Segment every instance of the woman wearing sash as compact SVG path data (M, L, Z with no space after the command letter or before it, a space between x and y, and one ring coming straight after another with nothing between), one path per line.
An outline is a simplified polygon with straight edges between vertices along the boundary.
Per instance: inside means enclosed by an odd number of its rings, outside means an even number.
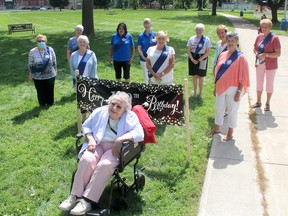
M262 96L264 80L266 77L266 87L267 97L264 109L264 111L270 111L270 102L274 89L274 79L276 71L278 67L278 58L281 54L281 47L279 38L274 33L270 32L272 27L272 22L268 19L264 19L260 21L260 25L262 32L257 37L254 44L254 52L256 56L256 64L255 62L256 70L256 78L257 102L251 108L257 108L262 106L261 98Z
M227 51L228 47L227 49L226 37L228 29L227 28L225 25L219 25L216 30L217 35L219 39L220 40L216 43L215 52L213 63L213 74L215 74L215 69L217 62L219 56L222 52Z
M137 48L140 58L140 64L142 68L143 71L144 83L148 85L149 81L146 64L147 56L147 51L149 47L157 45L156 44L156 37L155 39L156 34L155 32L151 30L152 23L150 18L145 18L143 24L145 29L138 37Z
M239 108L240 102L241 97L245 94L250 84L249 77L249 69L247 61L243 54L237 50L237 46L239 39L237 33L233 32L229 32L227 35L227 41L228 51L222 52L219 57L217 63L215 70L215 86L214 93L216 97L216 101L215 105L216 109L215 116L215 124L214 128L211 133L213 134L220 133L220 128L223 124L224 118L223 114L226 107L228 112L227 121L228 131L226 135L223 140L228 141L233 138L233 131L237 124L237 113Z
M175 51L173 47L169 46L167 46L167 42L169 42L169 40L168 33L164 31L159 31L156 35L156 42L157 40L156 46L154 46L150 47L147 51L147 57L146 64L148 71L149 83L152 84L165 85L169 85L173 83L173 78L174 70L173 70L175 63Z
M89 40L87 36L83 35L82 35L78 37L77 41L79 49L76 51L72 53L70 60L70 68L73 79L77 80L76 79L76 70L79 70L79 74L86 77L98 78L97 75L97 60L96 56L94 52L87 48L89 45Z
M204 83L204 79L206 75L208 62L208 56L210 52L211 46L212 46L210 40L207 36L203 35L203 32L205 28L203 24L201 23L200 23L195 26L196 35L191 37L190 38L187 43L188 61L189 73L192 77L193 89L194 89L193 96L196 97L197 95L197 87L199 84L199 92L198 96L202 98L202 91Z
M130 82L130 69L131 63L134 57L135 52L134 41L132 36L127 30L127 25L123 22L118 24L116 31L118 31L116 33L112 35L110 48L109 51L109 59L110 63L114 65L115 74L116 78L117 81L121 81L122 75L122 67L123 69L125 82Z
M30 50L28 60L28 65L30 73L29 78L31 80L33 79L37 93L38 102L41 107L46 106L52 106L54 103L54 88L55 78L57 74L56 56L53 48L46 45L47 41L47 36L40 34L36 36L37 46Z
M84 28L83 26L79 24L75 28L75 35L69 39L68 43L67 52L67 59L69 67L70 65L70 60L71 54L79 49L78 45L78 41L79 36L83 34ZM73 86L71 87L75 89L76 84L76 80L75 77L72 76L73 82Z

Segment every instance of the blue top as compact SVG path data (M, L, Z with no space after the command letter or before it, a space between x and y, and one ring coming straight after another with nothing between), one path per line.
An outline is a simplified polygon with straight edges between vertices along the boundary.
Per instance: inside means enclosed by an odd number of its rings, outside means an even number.
M117 33L116 33L112 35L111 42L111 46L113 46L113 61L118 61L122 62L129 61L131 57L131 47L134 46L134 43L132 35L129 33L127 33L121 36Z
M77 39L75 37L71 37L69 40L67 49L72 51L71 52L71 53L79 49L78 46Z
M139 33L137 46L141 46L141 49L145 57L147 57L147 51L150 46L152 46L156 45L156 38L155 40L156 33L151 30L148 36L145 31L144 29L144 32L140 34ZM140 55L140 61L144 61L144 60Z

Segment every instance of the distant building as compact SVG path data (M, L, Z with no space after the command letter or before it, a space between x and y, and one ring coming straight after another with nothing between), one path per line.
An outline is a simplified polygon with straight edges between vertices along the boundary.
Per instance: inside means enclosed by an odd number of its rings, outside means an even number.
M49 2L49 0L0 0L0 9L28 9L44 7L48 8L50 7ZM74 9L72 8L78 9L82 8L82 0L71 0L68 2L70 2L68 6L64 8L70 9Z

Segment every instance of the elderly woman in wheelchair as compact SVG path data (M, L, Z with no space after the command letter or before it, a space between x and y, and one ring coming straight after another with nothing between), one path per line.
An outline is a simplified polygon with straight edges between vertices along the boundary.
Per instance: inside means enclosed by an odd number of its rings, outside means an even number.
M66 211L70 211L70 214L75 215L82 215L91 210L93 202L97 204L110 178L113 174L119 163L119 154L122 141L130 141L139 142L143 140L144 136L143 129L136 114L131 111L131 102L128 94L122 92L118 92L108 98L108 105L95 109L88 119L82 124L82 132L86 139L82 147L78 156L80 160L78 164L78 168L76 172L69 197L60 204L59 209Z

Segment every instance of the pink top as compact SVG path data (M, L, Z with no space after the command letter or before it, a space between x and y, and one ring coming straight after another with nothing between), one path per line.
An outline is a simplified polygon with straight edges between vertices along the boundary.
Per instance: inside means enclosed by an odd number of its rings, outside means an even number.
M264 48L265 53L270 53L275 52L275 50L281 49L281 46L280 41L277 35L274 34L274 35ZM266 69L269 70L273 70L278 68L278 58L272 58L266 57L265 59ZM257 37L254 44L254 49L257 50L258 50L258 47L263 40L263 33L262 33L257 36Z
M216 83L216 92L219 96L220 95L226 90L230 87L233 86L238 87L239 83L242 83L244 88L243 89L245 94L250 85L249 76L249 70L248 63L246 59L242 53L230 66L226 71ZM217 64L215 70L216 71L215 76L215 80L217 75L217 74L222 64L229 58L231 54L230 55L229 51L224 51L226 52L221 53L218 59Z

